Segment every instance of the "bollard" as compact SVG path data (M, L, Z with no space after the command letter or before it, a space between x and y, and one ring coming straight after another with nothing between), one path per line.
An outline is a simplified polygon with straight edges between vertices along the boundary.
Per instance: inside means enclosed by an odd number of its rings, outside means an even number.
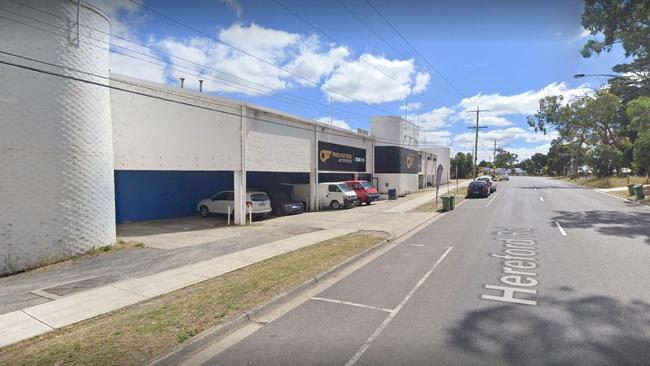
M231 214L231 207L229 204L228 208L227 225L228 226L230 226Z
M253 222L252 220L252 207L249 212L249 223L253 224L251 223Z

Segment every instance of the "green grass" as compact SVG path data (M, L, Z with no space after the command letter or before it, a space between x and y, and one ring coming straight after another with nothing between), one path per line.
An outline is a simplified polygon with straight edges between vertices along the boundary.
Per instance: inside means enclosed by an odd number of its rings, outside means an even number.
M581 177L577 179L572 179L564 177L563 180L573 183L589 187L596 188L606 188L623 187L628 184L628 177L589 177L587 178ZM629 176L629 184L647 184L645 177L637 176Z
M382 235L371 233L356 233L332 239L272 258L232 272L117 311L94 318L0 349L0 365L141 365L166 353L179 344L202 332L237 316L283 293L352 256L374 245L383 239Z

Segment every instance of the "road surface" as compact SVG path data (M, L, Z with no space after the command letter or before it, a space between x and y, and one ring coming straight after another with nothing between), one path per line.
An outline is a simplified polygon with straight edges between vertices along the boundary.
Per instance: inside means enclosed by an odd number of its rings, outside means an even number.
M497 193L486 199L469 199L454 211L429 225L415 235L269 324L218 353L206 358L209 365L614 365L650 365L650 210L602 193L546 178L513 177L510 182L499 182Z

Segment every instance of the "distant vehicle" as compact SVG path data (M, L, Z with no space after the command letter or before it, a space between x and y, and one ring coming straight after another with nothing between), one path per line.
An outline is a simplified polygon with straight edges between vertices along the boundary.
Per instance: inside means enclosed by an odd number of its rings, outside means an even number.
M298 214L304 212L305 207L303 203L292 199L287 194L279 193L272 193L270 197L272 212L278 215Z
M497 187L496 185L496 181L490 176L480 176L475 179L475 181L483 181L487 183L488 184L489 192L491 193L496 192Z
M483 180L477 180L470 183L467 190L467 194L466 198L479 197L486 198L490 195L489 187L487 182Z
M509 181L509 175L507 174L501 174L499 178L500 181Z
M367 181L363 180L350 180L345 182L355 193L357 196L359 204L365 203L369 205L374 201L379 200L379 194L376 188L372 184Z
M202 217L207 217L213 214L228 214L228 209L230 206L231 212L234 212L234 191L222 191L211 197L200 201L197 205L197 210ZM247 207L246 214L252 212L253 215L265 217L272 211L270 200L265 192L253 191L246 193L246 203Z

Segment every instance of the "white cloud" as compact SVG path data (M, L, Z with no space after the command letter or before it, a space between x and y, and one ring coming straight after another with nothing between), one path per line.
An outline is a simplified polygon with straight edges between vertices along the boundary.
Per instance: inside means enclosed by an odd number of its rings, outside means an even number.
M422 131L429 131L449 126L455 121L456 115L455 117L456 112L454 109L447 107L440 107L419 115L417 119L419 123L420 127Z
M474 96L462 99L458 106L459 108L467 110L475 109L478 105L482 109L490 109L489 114L493 116L512 115L529 115L534 114L537 110L539 100L548 96L561 95L568 99L586 95L593 92L588 86L588 84L584 84L576 88L571 88L564 82L554 82L538 90L531 90L517 94L505 96L497 93L493 94L478 94Z
M405 111L403 110L412 111L416 111L421 107L422 103L420 102L410 102L412 103L408 103L405 105L401 105L400 104L399 109Z
M412 90L413 94L418 94L424 91L428 85L431 79L431 78L430 74L426 73L418 72L415 79L415 84Z
M415 82L412 77L415 72L415 64L413 60L390 60L382 56L376 56L369 54L363 54L356 60L344 63L338 67L323 85L322 90L327 96L344 103L358 101L373 104L402 100L410 94L411 88L421 91L425 89L429 78L427 74L417 73ZM387 77L386 73L392 77Z
M420 133L420 140L424 146L451 146L451 131L441 130L443 131L424 131Z
M242 10L241 6L237 0L220 0L221 2L227 6L234 12L238 19L242 17Z
M349 130L352 130L351 126L345 121L344 120L336 119L332 119L331 124L333 126ZM316 119L316 121L326 124L330 125L330 117L321 117Z
M555 131L551 131L545 135L541 133L534 133L533 129L525 130L519 127L512 127L507 129L487 130L489 131L479 133L479 148L493 146L495 139L498 145L504 145L512 141L523 141L530 143L549 142L558 137L558 133ZM464 132L455 136L454 141L455 145L464 148L473 148L475 141L475 132Z
M322 52L317 36L311 36L299 45L299 55L288 65L287 69L309 80L316 82L320 82L323 77L329 75L337 67L346 61L350 54L350 52L346 47L342 46L331 48L325 52ZM303 79L296 78L296 81L303 86L312 86L313 84Z

